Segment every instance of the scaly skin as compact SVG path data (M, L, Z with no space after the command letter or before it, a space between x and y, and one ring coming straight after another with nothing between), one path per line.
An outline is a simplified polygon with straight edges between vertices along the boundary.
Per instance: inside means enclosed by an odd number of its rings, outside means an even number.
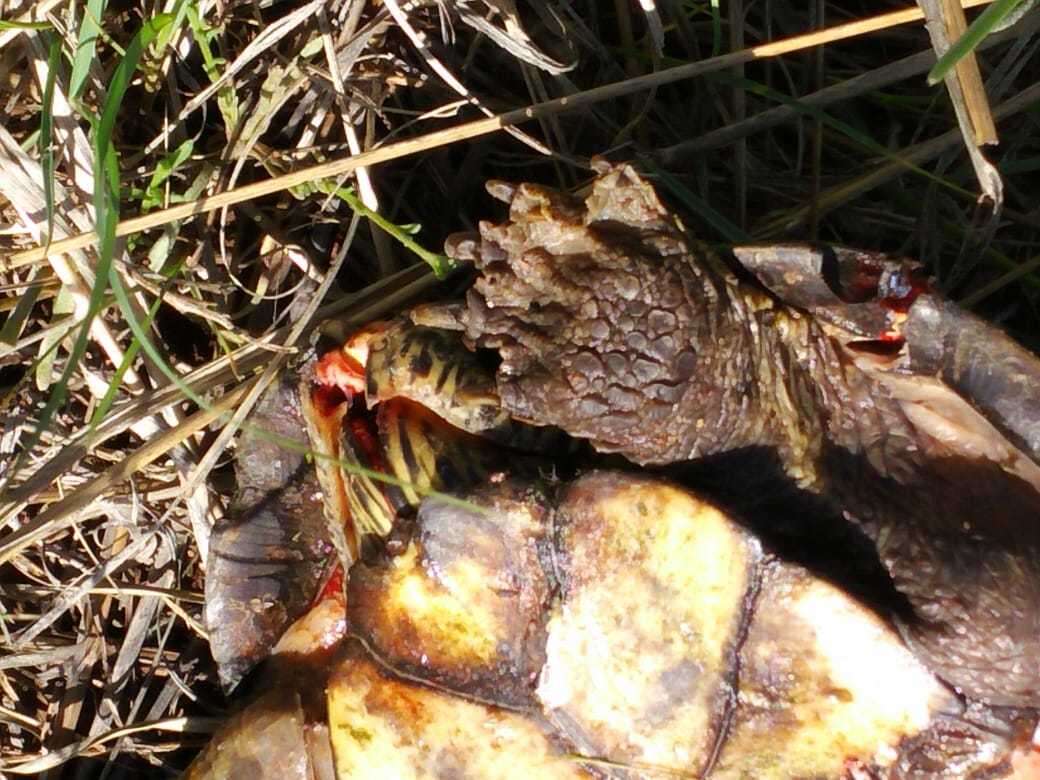
M483 272L469 296L465 320L468 337L502 354L498 386L504 406L516 418L545 425L549 416L573 435L590 439L600 451L619 451L640 464L676 462L754 444L797 446L798 435L787 431L792 415L771 412L777 400L760 395L767 386L753 379L776 353L778 327L762 327L763 320L783 314L766 295L745 296L720 264L694 265L679 224L652 203L636 203L640 196L654 197L650 189L627 188L632 200L620 205L609 201L589 210L589 219L604 220L603 230L589 230L584 209L558 192L522 184L511 201L511 222L501 226L483 225L478 264ZM461 257L476 246L465 236L447 247L449 252ZM603 181L596 190L606 198L612 185ZM635 212L634 223L626 227L619 219Z
M535 185L491 185L491 192L510 204L510 221L501 225L481 224L480 236L452 237L446 250L458 259L473 259L481 272L458 319L471 343L499 350L498 390L504 407L519 420L558 427L641 464L672 463L749 447L773 449L787 474L801 486L824 495L874 539L882 562L914 608L914 619L903 628L911 645L935 671L969 695L997 704L1036 706L1040 699L1040 488L1025 480L1036 465L994 456L1007 442L980 447L936 417L957 406L956 415L978 415L948 387L925 383L908 389L903 377L883 373L821 321L738 279L716 256L687 239L680 224L629 166L605 167L585 202ZM912 398L921 391L937 398Z

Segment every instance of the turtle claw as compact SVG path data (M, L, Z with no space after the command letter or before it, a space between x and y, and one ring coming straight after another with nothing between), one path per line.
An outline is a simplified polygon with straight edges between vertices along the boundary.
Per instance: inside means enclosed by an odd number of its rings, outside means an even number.
M479 235L472 232L450 234L445 241L445 253L454 260L460 262L475 262L479 256Z
M490 196L504 203L509 204L515 196L518 186L512 183L500 180L489 180L485 186L486 190Z
M464 309L464 304L458 302L443 304L424 304L415 307L408 313L412 323L419 326L451 331L463 331L465 327L462 321Z

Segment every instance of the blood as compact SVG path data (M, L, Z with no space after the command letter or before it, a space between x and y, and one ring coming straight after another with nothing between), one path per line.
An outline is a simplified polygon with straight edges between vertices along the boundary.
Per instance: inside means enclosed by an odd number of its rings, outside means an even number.
M378 434L375 421L369 416L352 412L347 415L344 421L349 428L354 441L365 464L371 469L385 473L388 468L378 438Z
M342 565L337 563L325 584L312 603L312 607L328 599L333 599L339 601L343 600L344 586L344 571Z
M322 384L315 384L312 388L311 398L319 415L324 418L333 416L339 407L350 400L341 388Z
M920 295L930 291L930 285L927 277L920 268L905 266L897 270L886 271L874 277L875 288L875 296L880 306L896 314L906 314ZM882 355L896 355L906 344L905 336L899 331L894 329L881 332L873 339L854 342L854 346L860 350ZM865 275L860 281L866 282Z
M342 350L333 350L322 356L318 361L315 367L315 376L318 383L323 386L333 388L339 388L346 396L351 397L364 391L366 374L364 366Z
M870 253L857 253L855 261L844 264L841 297L848 302L863 303L876 300L885 308L898 313L905 313L921 294L930 290L928 277L918 265L904 262L900 264L891 262L881 263Z

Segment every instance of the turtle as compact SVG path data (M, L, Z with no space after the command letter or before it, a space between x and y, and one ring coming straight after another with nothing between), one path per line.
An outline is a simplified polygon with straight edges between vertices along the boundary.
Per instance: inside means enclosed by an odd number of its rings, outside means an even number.
M345 501L374 535L395 517L385 550L356 554L345 583L329 583L317 603L280 641L272 674L259 699L234 718L190 770L187 777L674 777L1027 777L1022 751L1038 721L1035 710L979 707L962 699L912 655L878 604L790 559L724 506L663 475L586 460L587 452L563 446L556 431L515 431L504 439L529 449L502 448L503 426L517 427L495 411L492 368L476 365L458 341L450 353L444 333L400 319L364 334L362 382L341 366L344 354L359 354L356 340L305 374L304 382L283 382L266 396L257 413L291 421L294 409L315 409L331 419L351 417L341 439L347 460L408 477L409 488L453 486L451 496L408 494L398 484L379 489L368 472L343 470ZM264 529L273 510L283 514L282 532L301 542L315 514L284 498L300 492L291 479L228 535L214 534L225 552L256 520ZM282 555L260 567L248 587L284 581L305 558ZM376 408L333 408L323 396L342 384L363 389ZM256 627L230 620L226 599L210 605L226 619L210 621L215 637ZM438 384L445 391L429 399L436 412L415 402ZM231 559L240 573L252 550L242 546ZM360 425L371 426L371 443L364 446ZM559 466L563 450L578 466ZM226 563L210 555L217 573Z
M871 253L822 246L738 247L726 258L693 241L634 168L602 164L585 200L536 185L488 185L510 208L510 221L449 239L448 253L476 265L478 276L463 304L421 306L406 320L373 328L269 393L257 415L328 457L353 463L347 472L320 458L318 479L300 458L264 455L258 478L240 455L238 512L214 536L206 589L215 656L237 678L291 619L305 612L333 550L353 567L283 641L291 672L240 717L192 770L197 777L262 768L255 733L282 735L263 744L292 758L304 776L738 777L1025 776L1021 752L1036 724L1037 533L1035 394L1036 359L997 331L939 298L915 264ZM799 551L824 536L823 557ZM261 480L279 462L281 486ZM590 444L595 456L563 438L560 431ZM456 497L421 497L431 487ZM395 487L374 477L390 471Z

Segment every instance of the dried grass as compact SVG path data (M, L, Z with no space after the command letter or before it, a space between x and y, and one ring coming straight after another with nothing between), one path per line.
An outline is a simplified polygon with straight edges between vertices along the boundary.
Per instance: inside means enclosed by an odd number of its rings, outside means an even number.
M452 3L344 0L313 2L31 0L5 8L0 40L0 382L5 398L0 451L0 771L16 775L128 776L177 774L225 712L201 622L203 563L210 525L228 503L235 430L262 388L298 354L319 322L335 314L341 331L432 293L438 282L407 245L421 243L432 263L446 234L497 212L480 185L487 178L539 180L568 188L584 183L593 153L638 160L704 238L713 241L820 239L914 255L928 261L945 288L1034 347L1040 347L1036 104L1040 93L1037 10L983 43L976 55L984 92L969 84L963 111L950 104L960 87L929 87L922 75L936 62L917 7L850 3L731 2L714 18L710 4L529 3L487 0ZM1001 210L977 199L995 181L972 147L990 112L1002 143L982 151L1000 173ZM117 104L119 67L134 55L135 40L142 53ZM385 229L353 215L351 202L380 216ZM99 166L114 153L119 190L103 190L113 171ZM102 115L114 119L110 136L97 138ZM973 79L969 60L949 79ZM80 356L74 342L89 319Z

